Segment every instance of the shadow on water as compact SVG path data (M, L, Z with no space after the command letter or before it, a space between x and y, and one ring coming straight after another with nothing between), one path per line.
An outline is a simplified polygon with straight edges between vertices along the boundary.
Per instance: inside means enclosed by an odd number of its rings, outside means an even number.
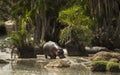
M10 64L5 65L1 64L0 65L0 75L120 75L120 73L108 73L94 72L94 73L86 69L81 65L76 65L75 67L75 65L69 68L44 68L45 65L50 61L52 60L48 59L45 59L44 56L40 56L39 58L35 59L19 59L15 61L11 61Z

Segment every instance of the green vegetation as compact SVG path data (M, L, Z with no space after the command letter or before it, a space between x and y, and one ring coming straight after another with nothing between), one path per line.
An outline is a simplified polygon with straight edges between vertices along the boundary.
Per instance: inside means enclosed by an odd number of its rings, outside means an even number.
M120 48L120 41L119 43L120 39L120 35L117 34L120 34L120 28L119 30L120 25L119 20L120 22L120 16L119 11L120 11L119 7L120 5L120 1L118 0L111 1L107 0L106 1L100 0L101 1L95 0L91 0L93 1L89 1L88 4L90 8L90 12L91 10L90 14L91 14L96 26L94 31L95 33L94 32L94 37L92 41L92 45L103 46L104 46L112 50L112 49L116 48Z
M24 31L24 27L22 27L23 29L11 34L12 45L13 43L14 47L17 47L20 53L19 57L22 58L35 58L36 56L34 49L33 39L31 38L33 38L30 33L30 30L29 32L25 30Z
M5 24L4 22L0 21L0 36L6 35L7 33L6 29Z
M120 72L120 68L118 63L112 62L108 62L107 67L106 67L108 71L113 72Z
M118 0L110 0L112 1L106 0L107 1L102 0L98 1L99 0L29 0L2 0L0 2L0 21L4 22L8 20L14 20L16 23L15 27L15 31L16 32L12 33L13 44L18 47L29 46L30 48L32 43L32 46L42 46L44 42L40 42L43 41L47 41L51 40L60 44L64 47L68 41L72 40L75 44L79 44L77 46L82 48L78 48L78 49L83 50L84 46L86 45L99 46L103 46L108 48L112 50L116 48L120 48L120 34L120 16L119 11L120 1ZM0 24L0 35L3 34L5 30L2 31L4 27L2 29ZM31 41L30 39L32 35L33 40Z
M31 37L27 35L27 32L23 31L19 31L16 33L11 34L11 38L13 42L13 44L17 47L31 46L32 46L32 42Z
M101 72L105 71L114 72L120 72L120 70L119 63L112 62L102 61L94 61L92 62L92 66L91 70L94 71Z
M90 42L90 41L92 37L92 30L90 28L93 24L93 22L89 17L85 15L85 10L80 6L75 6L71 7L60 12L59 13L59 17L58 17L60 22L64 23L62 24L67 24L67 26L62 30L61 31L60 39L62 43L66 43L68 41L72 39L73 40L80 40L86 42Z
M91 67L92 71L98 71L102 72L106 71L106 69L107 61L94 61L92 64L92 69Z

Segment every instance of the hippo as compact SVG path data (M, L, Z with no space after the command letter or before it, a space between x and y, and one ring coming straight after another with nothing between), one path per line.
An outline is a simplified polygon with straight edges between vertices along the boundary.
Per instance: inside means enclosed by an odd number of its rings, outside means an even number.
M51 59L56 59L56 56L59 56L60 60L61 58L65 58L63 49L54 42L53 41L50 41L46 42L43 46L43 51L45 55L46 60L48 55L49 56L50 56Z

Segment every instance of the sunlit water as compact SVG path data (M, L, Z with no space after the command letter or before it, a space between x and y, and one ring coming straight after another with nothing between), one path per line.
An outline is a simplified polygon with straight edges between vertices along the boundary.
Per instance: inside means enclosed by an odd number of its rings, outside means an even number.
M94 72L94 73L88 70L81 65L74 66L69 68L44 68L44 67L49 61L53 61L55 60L45 59L43 55L39 55L37 59L18 59L14 61L12 61L8 64L0 64L0 75L120 75L120 73L107 73L103 72L105 73L99 72ZM5 58L9 58L11 56L8 54L0 54L0 58L5 57ZM73 60L76 58L74 57L67 57L68 59Z

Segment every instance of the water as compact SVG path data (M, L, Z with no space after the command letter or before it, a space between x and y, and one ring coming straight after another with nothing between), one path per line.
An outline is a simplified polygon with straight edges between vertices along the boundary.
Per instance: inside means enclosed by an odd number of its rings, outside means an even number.
M88 70L81 65L77 65L69 68L44 68L44 67L49 61L53 61L54 60L47 59L46 60L42 54L41 56L40 56L36 59L18 59L14 61L12 61L8 64L4 65L6 64L0 64L0 75L120 75L120 73L107 73L103 72L105 73L99 72L92 72ZM73 57L66 57L69 59L73 60L77 57L71 58Z
M84 67L81 65L75 65L69 68L44 68L44 67L49 61L53 61L49 59L45 59L43 55L39 55L37 59L18 59L14 61L12 61L8 64L0 64L0 75L120 75L120 73L111 73L105 72L107 73L103 72L92 72L88 70ZM10 59L11 57L9 53L1 52L0 53L0 58L5 59ZM78 57L67 57L68 59L73 60L77 58ZM0 38L0 42L2 41Z

